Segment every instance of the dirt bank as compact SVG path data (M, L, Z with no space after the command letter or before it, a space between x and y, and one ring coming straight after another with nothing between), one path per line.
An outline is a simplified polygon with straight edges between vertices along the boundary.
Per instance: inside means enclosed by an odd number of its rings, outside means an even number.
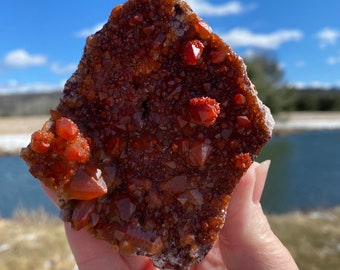
M18 117L16 116L14 117L0 117L0 135L11 134L22 134L31 133L38 129L40 129L43 124L49 117L50 116L22 116Z
M282 135L305 131L320 130L329 130L340 129L340 112L292 112L288 113L282 113L276 116L276 124L274 132L276 134Z
M30 135L35 131L41 128L42 126L49 117L47 116L35 116L19 117L0 117L0 155L9 154L19 154L20 149L28 144L30 140Z

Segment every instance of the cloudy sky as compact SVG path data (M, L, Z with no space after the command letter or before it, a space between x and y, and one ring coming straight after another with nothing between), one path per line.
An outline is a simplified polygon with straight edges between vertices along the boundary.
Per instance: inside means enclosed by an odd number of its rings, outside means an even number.
M194 10L210 24L215 32L221 36L241 55L251 54L255 51L268 51L276 57L285 74L285 82L300 86L340 87L340 22L339 17L340 1L314 0L302 1L294 0L243 0L237 1L215 0L188 0ZM125 0L78 1L62 0L55 1L37 0L13 0L1 2L0 14L0 94L9 93L60 89L75 69L81 56L86 37L100 28L107 19L112 8Z

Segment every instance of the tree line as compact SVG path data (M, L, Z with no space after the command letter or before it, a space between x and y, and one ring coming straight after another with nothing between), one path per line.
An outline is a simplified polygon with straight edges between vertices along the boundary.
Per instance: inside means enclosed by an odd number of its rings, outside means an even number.
M280 67L276 59L270 55L265 53L260 53L244 59L247 66L248 75L251 80L256 86L258 90L260 99L271 109L274 114L283 111L340 111L340 89L330 89L326 90L313 88L309 88L299 89L292 86L288 86L284 82L284 72Z
M36 115L45 115L49 114L50 109L55 108L59 102L62 95L62 91L56 91L51 93L34 93L20 94L4 95L0 95L0 116L13 116Z
M322 89L299 89L287 86L284 82L284 72L280 67L277 60L272 56L266 53L259 53L245 59L248 75L258 90L260 99L269 107L274 114L284 111L340 111L340 89L320 90ZM48 114L50 109L56 107L62 94L60 90L52 93L41 93L14 95L0 95L0 116L23 115L37 115Z

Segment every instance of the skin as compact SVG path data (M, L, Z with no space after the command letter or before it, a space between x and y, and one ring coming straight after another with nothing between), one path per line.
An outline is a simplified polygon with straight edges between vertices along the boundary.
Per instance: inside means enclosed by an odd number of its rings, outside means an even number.
M189 268L193 270L216 269L238 270L242 269L263 270L275 269L276 270L294 270L298 268L290 253L272 231L266 217L263 212L260 201L269 168L270 161L266 161L260 164L254 162L247 172L242 178L232 194L232 198L228 208L227 218L224 226L220 233L219 238L211 250L202 262ZM85 230L75 231L65 222L65 231L71 248L79 269L84 270L100 269L103 270L115 269L120 270L152 270L156 269L147 257L139 256L124 257L114 250L111 245L104 241L98 240L90 236ZM52 200L56 203L56 197L52 192L44 188L45 191Z

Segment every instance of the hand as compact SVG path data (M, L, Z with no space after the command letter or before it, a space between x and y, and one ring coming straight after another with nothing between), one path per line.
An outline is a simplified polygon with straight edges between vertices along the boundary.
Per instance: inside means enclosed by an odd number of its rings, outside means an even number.
M267 161L260 164L254 163L243 177L233 192L231 201L228 209L226 221L224 226L220 233L218 240L202 262L190 268L193 270L214 269L241 270L245 269L260 270L279 269L292 270L298 268L289 252L275 235L272 231L266 217L263 212L260 201L270 163L271 162ZM137 270L141 269L146 270L154 270L156 269L147 257L139 256L124 257L114 250L110 244L104 241L98 240L90 236L85 230L75 231L66 223L65 228L69 243L78 266L80 270L107 270L111 269L122 270ZM44 189L52 199L56 197L45 188Z

